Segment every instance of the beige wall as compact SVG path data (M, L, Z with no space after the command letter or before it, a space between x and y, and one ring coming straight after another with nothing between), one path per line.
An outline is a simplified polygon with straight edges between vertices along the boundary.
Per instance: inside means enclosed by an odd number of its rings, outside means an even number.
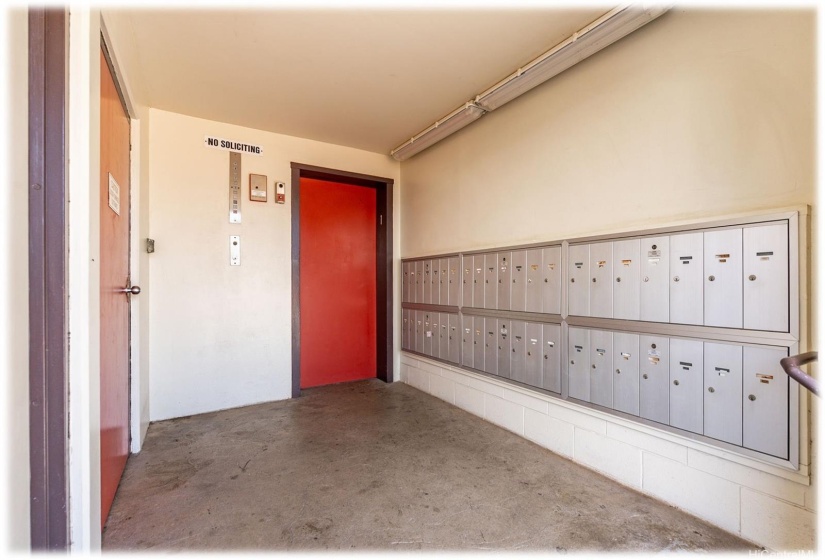
M402 164L402 256L409 257L636 229L694 219L815 203L816 68L814 11L711 11L674 9L653 23ZM814 539L816 487L793 483L772 498L750 489L763 475L721 460L704 482L687 476L681 490L659 492L644 484L642 489L768 547L787 549L810 546ZM426 389L444 376L460 388L479 385L467 374L404 356L405 380ZM730 519L721 524L712 504L722 498L709 496L707 502L695 499L699 489L721 484L717 476L733 481ZM602 440L594 449L611 465L617 462L612 441ZM814 309L807 324L816 342L816 313ZM816 285L804 300L816 301ZM815 470L818 447L814 445L811 456ZM644 467L647 477L663 475ZM818 232L814 208L813 235ZM815 254L810 269L818 270Z
M151 109L150 146L150 230L157 249L151 256L150 407L152 421L285 398L291 395L291 210L290 161L398 179L399 163L383 155ZM263 146L264 156L242 155L242 224L228 224L228 152L203 146L206 134ZM248 201L248 173L266 174L270 199L266 204ZM229 267L229 235L241 235L241 267ZM287 183L287 204L274 204L273 181ZM397 181L393 200L398 200Z
M5 476L0 484L3 493L0 534L0 548L7 546L14 550L26 550L30 545L28 387L28 218L28 126L28 26L27 11L20 9L5 12L0 20L3 31L3 86L6 104L0 109L6 117L6 147L1 158L9 160L3 166L4 188L0 189L0 226L3 232L3 249L0 254L0 358L3 381L2 427L0 433Z

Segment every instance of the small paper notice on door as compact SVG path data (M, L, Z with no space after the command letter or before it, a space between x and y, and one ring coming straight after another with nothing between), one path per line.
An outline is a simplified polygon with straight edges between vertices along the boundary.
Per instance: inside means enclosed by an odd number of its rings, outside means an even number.
M108 183L108 206L118 215L120 215L120 188L110 172L108 175L109 182Z

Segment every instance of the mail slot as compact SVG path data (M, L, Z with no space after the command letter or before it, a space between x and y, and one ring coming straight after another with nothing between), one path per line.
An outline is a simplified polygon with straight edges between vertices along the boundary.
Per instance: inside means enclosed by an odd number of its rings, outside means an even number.
M437 312L432 312L431 315L432 345L432 357L439 358L441 357L441 324L440 320L441 314Z
M428 304L432 303L432 285L431 281L432 271L432 261L429 259L423 261L423 275L421 283L422 285L422 298L421 302Z
M461 328L459 322L459 318L458 314L449 314L448 317L449 337L448 344L448 360L452 363L458 364L460 360L461 338Z
M530 249L525 252L526 260L525 310L529 312L533 312L537 313L542 312L542 276L543 272L541 268L542 264L542 253L541 249Z
M424 303L424 286L423 282L424 274L424 262L420 260L414 262L414 266L415 276L414 281L415 291L414 289L415 297L414 301L417 303Z
M541 282L542 298L542 312L552 314L561 314L561 247L555 246L553 247L546 247L542 249Z
M571 326L568 330L568 362L567 366L568 376L568 397L590 402L590 331Z
M567 283L568 305L568 314L576 316L590 316L589 292L590 276L590 245L570 245L568 250Z
M449 318L450 314L446 313L441 313L439 316L439 327L440 331L439 346L439 358L449 361L450 358L449 353Z
M498 265L496 253L489 253L484 255L484 305L486 309L497 309L498 279Z
M674 323L703 325L703 239L702 232L670 235L670 322Z
M430 277L431 287L431 304L440 304L440 265L441 259L432 259L431 264L431 273Z
M543 352L542 325L538 323L530 323L526 323L525 340L525 383L534 387L543 387L543 382L542 378L543 370Z
M704 232L704 324L710 326L742 328L743 311L742 294L742 228Z
M498 318L496 325L497 327L498 345L497 349L498 353L498 363L497 372L500 377L510 378L511 374L511 357L510 320Z
M514 311L525 311L526 299L526 250L512 251L511 284L510 309Z
M797 382L789 379L778 362L787 355L787 349L767 346L744 346L743 351L743 445L748 448L788 460L789 446L789 390L799 391Z
M669 341L668 337L643 335L639 339L639 358L640 416L644 418L664 424L669 424L670 361L669 354Z
M640 239L630 239L613 242L613 317L619 319L640 320Z
M478 370L485 371L484 332L484 323L485 319L482 317L475 317L473 331L473 349L474 355L473 360L474 364L473 367Z
M670 341L670 425L682 429L699 434L703 433L703 345L701 341L673 338Z
M479 308L484 308L484 298L485 294L484 287L484 277L485 255L482 254L472 255L473 269L473 294L472 307Z
M431 313L426 310L423 315L423 349L422 351L425 355L432 356L433 348L433 339Z
M411 275L410 272L411 263L405 260L402 264L402 302L408 303L412 301L410 295L410 279Z
M641 241L640 264L640 274L641 278L640 289L640 317L641 321L668 322L670 317L669 305L670 240L668 236L645 237Z
M415 310L414 341L414 352L423 353L424 345L423 338L424 340L424 312L420 310Z
M501 310L510 310L511 282L512 255L510 251L506 251L497 253L498 272L497 270L498 278L497 307Z
M561 325L557 324L543 324L543 353L542 357L543 365L543 372L542 376L544 389L560 394L562 389L561 380Z
M524 321L514 320L511 323L510 344L511 342L510 369L510 378L519 382L526 383L526 366L525 362L526 352L526 325Z
M498 318L486 317L484 320L484 351L485 355L484 360L484 371L494 375L498 375L498 326L497 328Z
M615 332L613 336L613 406L616 410L637 416L639 415L639 336L631 333Z
M462 258L462 305L468 307L473 307L473 287L474 285L473 256L464 255Z
M466 367L473 368L474 364L474 316L464 315L462 317L462 346L461 357L462 365Z
M747 227L743 229L744 268L743 273L744 328L769 331L789 332L789 273L788 224L786 223Z
M736 445L742 445L742 347L739 345L705 342L704 347L704 435Z
M591 361L590 384L590 402L609 408L613 408L613 379L612 370L613 336L612 332L597 330L590 330L590 351Z
M402 309L402 350L410 350L409 339L409 326L410 318L409 320L410 309Z
M460 257L452 257L448 259L448 299L447 303L452 306L461 306L461 266Z
M439 259L439 278L438 282L439 294L439 303L442 305L449 305L449 259Z

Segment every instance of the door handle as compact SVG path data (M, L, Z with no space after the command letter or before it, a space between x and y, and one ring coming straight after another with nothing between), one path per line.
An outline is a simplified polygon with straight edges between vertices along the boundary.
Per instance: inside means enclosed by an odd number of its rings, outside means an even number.
M122 293L124 293L132 295L137 295L141 292L141 288L139 286L135 285L136 286L128 286L125 288L118 290L117 291L117 292Z

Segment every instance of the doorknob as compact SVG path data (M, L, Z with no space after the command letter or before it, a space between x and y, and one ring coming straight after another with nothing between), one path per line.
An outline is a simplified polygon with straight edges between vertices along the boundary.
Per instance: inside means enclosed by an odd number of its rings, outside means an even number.
M125 293L133 295L137 295L141 292L141 288L139 286L135 285L136 286L129 286L118 291L122 293Z

